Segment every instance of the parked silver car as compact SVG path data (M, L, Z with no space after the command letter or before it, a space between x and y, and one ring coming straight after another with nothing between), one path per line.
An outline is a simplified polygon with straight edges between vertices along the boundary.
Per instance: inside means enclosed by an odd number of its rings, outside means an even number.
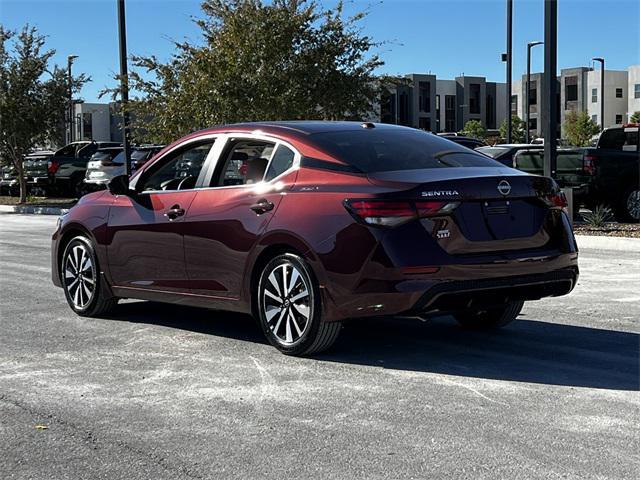
M88 163L84 181L86 191L95 191L106 187L108 183L113 177L124 174L124 153L122 147L100 149L93 155ZM157 145L145 145L141 146L133 147L131 151L131 169L133 173L164 147Z

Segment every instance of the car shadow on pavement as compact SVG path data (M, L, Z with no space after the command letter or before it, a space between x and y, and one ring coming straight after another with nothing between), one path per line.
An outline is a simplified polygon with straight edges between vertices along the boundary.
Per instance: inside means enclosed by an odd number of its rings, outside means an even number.
M620 390L640 390L640 335L634 333L575 326L521 318L503 329L490 332L482 332L462 329L449 317L439 317L426 322L403 318L368 318L346 322L340 337L332 349L313 358L318 360L371 366L382 368L435 373L458 376L545 384ZM255 343L267 344L258 324L246 315L150 302L135 302L120 305L116 313L109 317L116 320L151 324Z
M451 317L440 317L425 322L402 318L357 320L347 323L338 341L332 350L321 357L325 360L348 363L373 365L385 368L436 373L459 376L568 386L623 390L640 390L639 356L640 352L640 334L568 325L538 320L519 319L503 329L485 332L462 329Z

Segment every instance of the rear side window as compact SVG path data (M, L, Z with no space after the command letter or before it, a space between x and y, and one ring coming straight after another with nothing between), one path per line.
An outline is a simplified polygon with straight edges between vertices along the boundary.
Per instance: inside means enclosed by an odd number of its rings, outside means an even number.
M293 165L295 154L291 149L281 144L277 148L271 160L265 177L265 181L269 181L285 172L287 170Z
M400 170L461 167L501 167L502 164L467 149L453 142L423 131L403 128L386 128L351 131L315 133L311 137L322 150L347 163L364 173Z

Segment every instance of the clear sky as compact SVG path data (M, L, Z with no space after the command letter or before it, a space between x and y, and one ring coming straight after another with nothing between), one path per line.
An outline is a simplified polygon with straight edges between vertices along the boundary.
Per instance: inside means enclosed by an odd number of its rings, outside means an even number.
M349 12L368 9L370 14L363 23L365 33L386 44L379 51L385 63L380 73L400 74L432 72L441 78L453 78L461 74L486 76L490 81L504 81L506 71L499 55L505 50L505 35L506 2L502 0L354 0L346 3ZM67 54L80 55L73 67L75 72L84 72L93 78L84 88L81 94L86 101L96 101L98 92L106 86L114 86L112 75L119 70L116 0L0 0L0 21L5 28L16 29L27 23L37 26L42 33L48 35L48 47L57 50L56 62L65 66ZM640 63L640 0L559 0L558 68L589 65L593 56L604 56L610 69L626 69L629 65ZM192 22L192 17L201 15L199 0L127 0L127 25L129 53L153 55L166 60L174 48L168 39L200 41L199 30ZM543 39L544 0L514 0L514 79L526 71L526 42ZM535 47L533 57L533 71L543 70L543 47ZM334 4L332 0L321 0L326 7Z

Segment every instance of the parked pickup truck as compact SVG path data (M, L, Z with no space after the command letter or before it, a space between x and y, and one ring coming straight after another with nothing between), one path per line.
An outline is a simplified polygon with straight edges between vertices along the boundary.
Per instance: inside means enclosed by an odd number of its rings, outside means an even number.
M638 125L632 124L605 129L600 136L596 147L565 149L558 149L557 166L557 181L561 186L572 187L574 191L574 205L578 208L581 204L591 209L599 205L606 205L612 208L616 220L623 222L640 222L640 150L638 146ZM542 150L519 150L514 157L514 167L532 174L542 174L544 162Z
M78 141L69 144L56 151L54 155L49 158L46 164L40 163L35 163L29 166L25 165L25 175L34 179L35 184L49 195L54 194L64 194L74 196L81 196L82 190L82 183L84 179L88 161L93 154L100 148L115 146L121 145L116 142Z

